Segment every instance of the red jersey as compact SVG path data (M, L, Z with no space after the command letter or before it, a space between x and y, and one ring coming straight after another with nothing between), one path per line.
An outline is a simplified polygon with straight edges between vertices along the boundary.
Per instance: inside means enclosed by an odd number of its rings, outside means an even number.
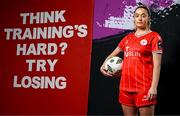
M153 72L153 63L152 54L153 52L162 53L162 40L159 34L155 32L150 32L145 35L138 37L134 34L136 33L131 33L122 39L118 45L118 47L122 49L124 52L123 66L122 70L120 86L120 90L123 90L131 92L138 92L150 90L149 89L151 85Z

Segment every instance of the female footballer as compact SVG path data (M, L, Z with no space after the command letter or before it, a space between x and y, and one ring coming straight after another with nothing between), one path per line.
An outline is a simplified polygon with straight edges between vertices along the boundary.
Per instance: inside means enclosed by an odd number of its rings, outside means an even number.
M159 80L160 74L162 52L162 40L160 36L157 32L152 31L150 28L150 12L147 6L141 4L136 8L134 12L134 16L135 32L133 32L124 37L120 42L117 47L106 59L102 65L100 69L103 75L108 76L115 76L111 73L108 72L110 71L105 70L105 62L110 58L114 56L117 56L120 52L124 52L123 66L122 69L120 83L120 88L119 101L121 104L123 111L124 115L137 115L138 113L141 115L154 115L155 106L156 102L157 94L157 88Z

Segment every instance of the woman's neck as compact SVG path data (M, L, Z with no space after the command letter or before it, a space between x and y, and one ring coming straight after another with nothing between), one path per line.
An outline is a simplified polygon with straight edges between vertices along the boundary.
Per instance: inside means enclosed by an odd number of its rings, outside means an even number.
M137 36L141 36L146 34L150 32L151 30L148 28L144 29L137 29L135 32L136 37Z

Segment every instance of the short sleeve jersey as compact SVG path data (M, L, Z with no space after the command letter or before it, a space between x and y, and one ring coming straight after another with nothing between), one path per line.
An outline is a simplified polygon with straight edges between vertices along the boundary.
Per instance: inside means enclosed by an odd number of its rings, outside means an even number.
M154 53L158 53L162 54L162 40L159 34L156 32L151 31L145 35L139 37L135 36L135 33L131 33L126 36L122 39L118 45L118 47L122 49L124 51L124 55L122 72L120 86L120 90L123 90L131 92L138 92L150 90L149 89L151 85L153 72L153 63L152 54Z

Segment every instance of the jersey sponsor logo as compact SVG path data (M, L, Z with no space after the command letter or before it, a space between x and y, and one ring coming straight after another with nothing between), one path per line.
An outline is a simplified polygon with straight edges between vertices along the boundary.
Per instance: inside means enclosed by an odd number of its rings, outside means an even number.
M141 55L140 56L140 52L136 51L133 51L129 49L131 47L127 46L126 49L125 53L125 57L136 56L136 57L140 57Z
M141 45L143 46L147 45L148 41L146 39L142 39L140 42Z
M139 52L135 51L128 51L126 52L125 53L125 57L136 56L136 57L140 57L141 56Z

